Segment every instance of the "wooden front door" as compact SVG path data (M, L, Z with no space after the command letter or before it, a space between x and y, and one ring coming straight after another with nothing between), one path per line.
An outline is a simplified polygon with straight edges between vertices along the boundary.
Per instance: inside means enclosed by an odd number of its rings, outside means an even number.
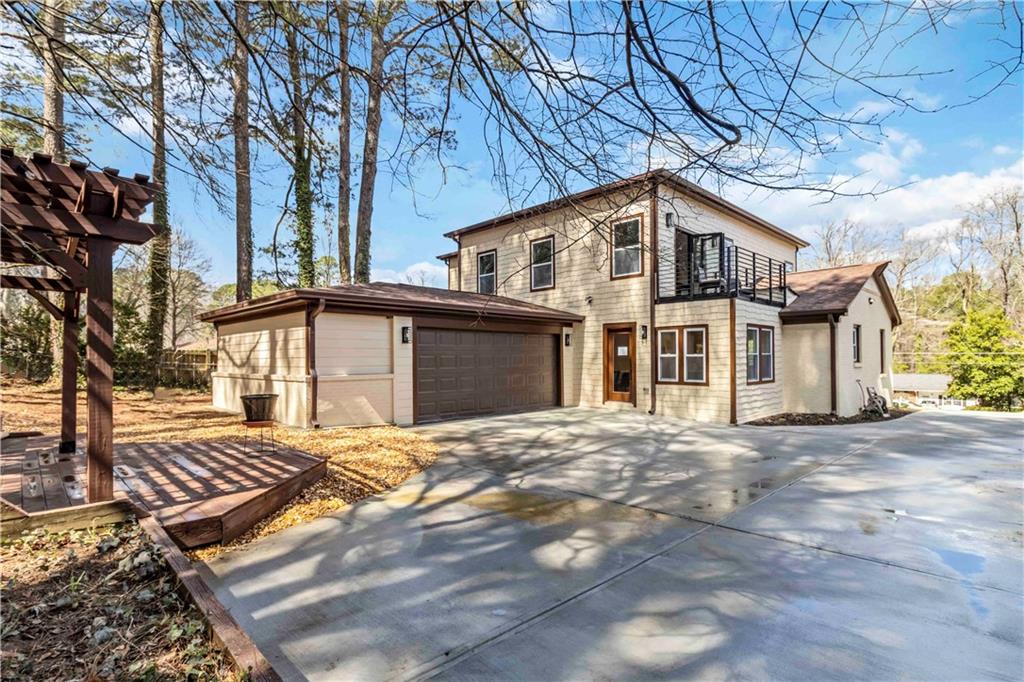
M626 325L609 325L605 327L605 372L604 383L605 401L635 402L636 388L636 368L635 323Z

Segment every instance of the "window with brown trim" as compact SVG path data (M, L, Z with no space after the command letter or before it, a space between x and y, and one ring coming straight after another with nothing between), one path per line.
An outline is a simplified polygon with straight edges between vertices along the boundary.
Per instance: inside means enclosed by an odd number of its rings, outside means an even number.
M886 340L884 328L879 330L880 352L880 373L884 374L886 371Z
M705 327L683 327L683 354L684 364L683 383L707 384L707 370L708 356L706 344L707 338L707 331Z
M658 330L658 382L677 383L679 379L679 332L676 328Z
M854 363L861 363L861 325L855 324L853 327L852 341L853 359Z
M612 278L625 277L642 274L641 221L639 217L612 224L612 237L611 241L612 259Z
M657 378L658 383L677 384L708 385L709 366L708 341L708 325L693 325L663 328L657 330L658 355Z
M478 292L482 294L487 294L491 295L496 293L496 251L492 250L478 254L477 272L478 282Z
M774 327L748 324L746 336L747 384L758 383L769 383L774 381Z
M530 242L530 254L531 258L530 271L530 285L531 291L549 289L555 287L554 240L554 236L549 236Z

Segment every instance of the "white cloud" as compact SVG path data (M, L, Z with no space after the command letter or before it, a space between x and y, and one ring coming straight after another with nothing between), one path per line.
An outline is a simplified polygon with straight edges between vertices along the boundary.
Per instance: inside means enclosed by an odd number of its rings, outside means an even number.
M887 230L904 225L912 237L917 238L938 233L959 221L965 207L996 189L1024 184L1024 157L982 175L967 171L919 179L915 183L874 196L842 197L823 203L823 197L804 191L773 192L760 191L753 193L726 192L726 197L783 228L797 233L806 238L811 237L814 227L831 220L852 219L870 229Z
M1002 156L1010 155L1014 153L1014 149L1012 147L1005 145L997 145L992 148L992 154Z
M371 269L371 281L394 282L444 288L447 283L447 267L439 263L421 262L409 266L402 270L382 269Z
M887 184L896 184L904 178L904 166L925 151L924 147L918 140L896 129L884 129L885 138L881 143L878 151L868 152L857 157L854 161L854 165L862 171L867 178Z

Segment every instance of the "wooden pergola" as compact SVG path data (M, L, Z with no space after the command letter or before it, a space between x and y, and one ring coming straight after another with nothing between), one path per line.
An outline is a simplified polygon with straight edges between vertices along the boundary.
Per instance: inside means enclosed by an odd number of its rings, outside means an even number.
M86 359L87 399L87 497L89 502L113 500L113 446L112 429L113 369L113 254L119 244L143 244L165 228L139 220L161 187L140 173L125 179L114 167L90 172L84 162L56 163L47 155L35 153L30 160L16 155L11 148L1 148L0 155L0 260L5 265L46 267L44 275L1 274L1 287L27 290L63 327L63 357L60 452L71 452L76 448L76 394L78 317L81 294L86 293L87 354ZM61 293L61 305L53 303L43 292Z

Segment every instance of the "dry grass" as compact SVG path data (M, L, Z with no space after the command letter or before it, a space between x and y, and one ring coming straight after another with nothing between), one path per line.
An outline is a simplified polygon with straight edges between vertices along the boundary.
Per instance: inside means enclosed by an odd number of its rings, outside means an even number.
M394 487L432 464L437 456L437 446L417 435L392 426L351 429L304 430L285 428L274 429L278 442L328 459L328 471L325 477L229 546L234 547L294 525L331 513L368 496ZM155 396L142 392L115 391L114 404L114 442L241 441L244 435L238 416L213 410L208 394L180 391L160 392ZM5 382L0 391L4 430L55 433L59 430L60 412L59 392L55 387L39 386L23 382ZM206 559L224 550L219 545L194 551L193 557ZM79 432L85 431L84 395L79 392Z

